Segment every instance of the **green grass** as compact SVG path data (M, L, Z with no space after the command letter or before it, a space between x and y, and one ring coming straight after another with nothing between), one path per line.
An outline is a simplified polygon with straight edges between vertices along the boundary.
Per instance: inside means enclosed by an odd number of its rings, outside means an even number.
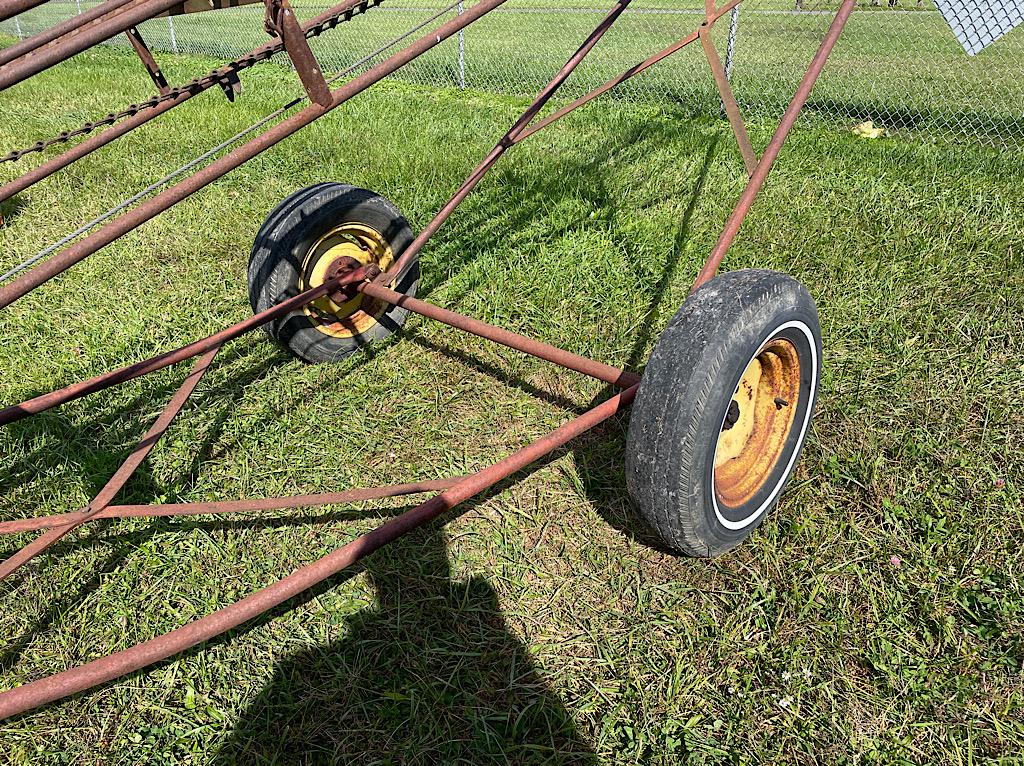
M7 763L650 763L1017 763L1024 746L1024 589L1022 575L1024 384L1023 154L860 138L814 123L794 132L724 267L769 266L805 283L821 309L827 367L813 435L782 505L744 545L716 561L680 559L651 547L622 486L626 415L262 620L143 672L0 724L0 761ZM614 101L597 104L513 150L423 252L422 297L609 363L638 369L686 291L744 183L741 160L722 121L689 119L674 108ZM599 383L424 320L412 319L401 336L339 366L303 366L255 334L228 347L171 430L118 499L127 502L229 499L452 475L482 467L573 417L607 394ZM344 180L385 193L419 229L524 106L522 99L391 83L364 95L0 312L0 402L11 403L193 339L248 316L244 267L255 230L279 198L318 180ZM0 587L0 688L8 688L134 644L226 605L372 528L402 503L236 517L101 522L73 535ZM212 92L5 205L0 267L10 266L276 105L296 90L287 71L259 66L234 107ZM102 485L152 421L186 371L178 367L23 421L0 432L0 518L76 510ZM104 49L1 95L0 146L21 145L146 92L129 55ZM210 63L178 58L168 66L176 76ZM763 148L773 125L754 120L751 139ZM31 539L4 539L3 556Z
M1024 102L1024 79L1021 69L1024 33L1015 31L975 58L967 56L931 2L918 9L915 0L902 0L896 10L862 0L836 47L808 110L825 118L847 122L872 119L890 129L911 131L919 136L979 137L990 143L1019 142L1024 135L1019 105ZM465 81L469 88L513 95L531 95L539 90L598 22L611 1L511 0L465 30ZM837 3L807 0L803 7L813 13L792 13L794 0L748 0L741 7L732 80L738 101L746 108L777 116L789 100L829 24ZM636 0L568 83L564 94L579 95L693 31L701 17L648 11L703 10L700 0ZM326 69L338 71L410 29L447 3L391 0L315 40L312 47ZM235 57L266 41L261 4L174 17L177 47L185 53ZM676 100L697 114L716 114L719 100L699 45L694 45L619 90L633 99ZM457 42L451 39L403 70L399 78L419 84L450 86L459 85ZM23 30L37 30L75 12L73 3L50 3L22 15ZM160 51L172 48L167 19L155 19L140 26L147 40ZM300 14L307 18L329 7L329 0L299 0ZM716 27L719 48L725 51L726 19ZM13 34L10 21L3 31Z

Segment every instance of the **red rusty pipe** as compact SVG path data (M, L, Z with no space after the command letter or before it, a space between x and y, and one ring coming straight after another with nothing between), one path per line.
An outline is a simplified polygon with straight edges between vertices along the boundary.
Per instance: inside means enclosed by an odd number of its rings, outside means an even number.
M218 84L214 77L194 84L190 84L178 95L153 107L146 108L132 116L84 140L62 153L42 163L31 170L0 187L0 203L107 144L208 89ZM363 0L347 0L302 24L303 29L307 30L330 17L347 9L356 7ZM258 58L267 50L282 43L276 38L271 42L260 46L241 58ZM224 67L225 72L230 68Z
M705 26L699 31L699 38L721 99L722 104L740 150L748 176L752 175L756 168L758 160L756 153L752 146L741 114L733 93L728 75L725 70L711 36L711 27Z
M76 34L57 41L32 55L12 62L0 69L0 91L10 87L69 58L177 5L182 0L143 0L139 4L112 14Z
M724 257L736 236L748 212L765 181L770 170L809 96L856 3L856 0L844 0L825 37L810 64L781 120L716 243L715 247L691 287L691 294L714 276Z
M0 522L0 536L59 527L79 522L105 519L148 518L258 512L343 504L395 497L447 489L466 477L449 478L394 485L376 488L357 488L331 493L225 501L158 504L110 505L89 517L82 511Z
M205 168L153 197L52 257L28 273L0 288L0 308L4 308L36 287L231 171L392 73L503 3L507 0L481 0L466 11L332 92L332 104L328 108L313 104L215 161Z
M136 3L142 0L108 0L98 5L21 41L0 50L0 66L5 64L82 27L129 3Z
M698 40L700 34L696 31L604 83L598 87L524 130L515 138L514 143L519 143L601 95L629 79L639 74L685 47ZM731 0L727 4L721 7L715 17L714 21L732 10L736 6L743 0Z
M378 277L377 282L382 285L390 283L401 275L426 243L437 231L509 147L514 145L516 136L524 130L579 64L589 53L627 7L631 0L618 0L601 22L554 77L542 90L528 108L480 163L446 204L403 252L399 259L383 274Z
M247 319L202 339L162 354L36 397L0 410L0 426L6 425L80 397L147 374L204 353L310 302L346 284L352 284L375 275L379 271L373 263L327 280L321 285L301 293Z
M357 286L360 291L374 298L406 309L451 326L595 378L622 388L627 388L639 382L640 376L541 342L402 294L372 282L364 282Z
M0 5L0 22L41 5L48 0L4 0Z
M106 507L152 450L179 413L212 363L219 349L218 345L206 352L198 361L170 401L133 451L75 521L50 529L25 546L0 564L0 582L19 568Z
M319 559L296 570L281 580L219 610L170 632L116 653L0 693L0 719L4 719L131 673L197 645L244 623L338 573L396 539L442 515L447 511L524 468L621 411L632 402L638 387L634 385L513 454L465 478L449 489Z

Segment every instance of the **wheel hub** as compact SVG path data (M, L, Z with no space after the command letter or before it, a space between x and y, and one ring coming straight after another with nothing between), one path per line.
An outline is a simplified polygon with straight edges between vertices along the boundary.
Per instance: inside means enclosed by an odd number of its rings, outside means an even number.
M714 464L714 483L717 497L728 506L737 507L749 501L767 481L783 452L793 424L800 390L800 360L795 346L786 339L776 338L766 343L746 367L723 419L723 423L716 448Z
M298 289L304 291L322 285L325 281L362 265L375 264L384 272L394 261L394 255L387 241L381 233L366 224L347 222L333 228L312 245L303 260ZM366 297L352 286L346 286L316 300L306 306L303 310L319 331L337 338L347 338L366 332L387 309L387 304Z

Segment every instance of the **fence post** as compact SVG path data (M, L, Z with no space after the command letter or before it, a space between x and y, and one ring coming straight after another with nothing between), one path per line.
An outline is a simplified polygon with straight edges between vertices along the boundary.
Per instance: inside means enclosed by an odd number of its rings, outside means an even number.
M458 31L458 80L460 89L465 89L466 85L465 74L465 49L464 28ZM463 2L458 2L457 15L463 15Z
M724 67L727 80L731 83L731 75L733 67L733 63L735 44L738 25L739 6L737 5L732 10L730 16L730 24L728 32L726 53ZM723 117L726 115L724 102L720 99L719 117Z
M19 40L25 39L23 35L18 16L14 16L14 23L16 34Z
M179 52L176 39L175 29L173 23L173 17L168 14L169 41L172 52L177 54Z
M82 11L81 2L81 0L75 0L76 8L77 15L81 15Z
M738 5L731 10L729 32L728 32L726 56L724 66L727 78L731 83L731 76L733 65L734 50L738 25L739 9Z

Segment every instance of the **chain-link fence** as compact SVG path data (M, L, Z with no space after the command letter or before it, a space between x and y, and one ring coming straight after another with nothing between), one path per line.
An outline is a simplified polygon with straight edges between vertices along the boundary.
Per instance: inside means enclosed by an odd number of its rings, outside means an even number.
M1013 32L973 58L966 55L930 0L861 0L807 105L810 114L851 124L870 119L888 129L924 138L969 138L990 143L1020 143L1024 133L1024 29ZM606 12L608 3L588 0L512 0L394 75L421 84L531 95L541 88ZM779 113L785 106L832 19L838 0L746 0L732 17L723 18L715 27L719 48L724 54L729 36L734 37L727 63L737 99L746 112ZM561 95L577 96L694 30L704 14L702 0L636 0L565 86ZM149 20L140 28L153 49L233 59L266 41L261 3L226 10ZM397 38L449 4L432 0L391 0L315 40L311 45L326 71L338 71ZM620 98L668 100L686 105L696 113L718 113L718 98L700 46L694 44L613 92ZM0 33L25 37L96 3L55 0L0 25ZM292 2L303 19L327 9L326 0ZM456 6L440 18L445 19L461 11ZM111 44L127 45L123 36Z

